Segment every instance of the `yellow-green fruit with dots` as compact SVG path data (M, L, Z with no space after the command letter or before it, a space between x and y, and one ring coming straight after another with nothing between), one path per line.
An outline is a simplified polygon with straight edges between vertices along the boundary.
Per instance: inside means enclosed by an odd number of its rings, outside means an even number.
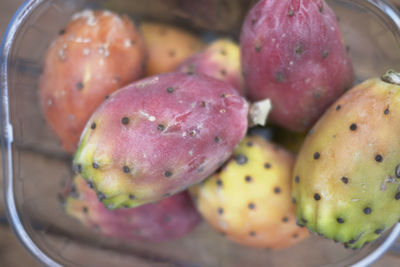
M396 82L400 80L397 73L389 72L380 78L372 78L360 84L347 92L332 105L316 124L306 139L299 153L293 174L293 198L297 205L297 215L299 222L311 230L331 239L344 243L346 247L358 248L376 239L386 230L391 228L400 218L400 87Z
M235 151L233 157L221 170L199 185L192 187L190 191L198 209L203 217L217 230L224 233L230 239L238 243L252 247L263 248L272 248L279 249L291 246L308 236L307 229L296 226L295 207L291 200L291 188L290 177L293 164L293 156L283 149L257 136L250 136L243 139Z

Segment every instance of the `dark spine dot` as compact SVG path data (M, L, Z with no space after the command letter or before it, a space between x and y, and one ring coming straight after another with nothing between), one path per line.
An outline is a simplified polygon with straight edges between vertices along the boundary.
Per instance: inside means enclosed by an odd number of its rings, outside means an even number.
M165 126L163 124L159 124L157 127L157 129L160 133L161 132L165 130Z
M171 177L172 176L172 172L170 171L165 171L164 174L165 177Z
M300 179L300 177L298 176L295 177L295 182L298 183L299 183Z
M265 163L264 166L266 169L270 169L271 168L271 164L269 163Z
M165 193L164 196L164 198L167 198L171 196L171 194L169 193Z
M341 180L343 183L348 184L349 180L347 177L342 177Z
M227 54L226 50L222 49L220 51L221 56L222 55L226 55Z
M383 161L383 157L379 154L377 154L375 158L376 161L378 162L382 162Z
M341 218L337 218L337 222L340 224L343 224L344 222L345 221Z
M217 211L218 211L218 214L222 215L224 212L223 208L219 207Z
M255 204L253 203L249 203L248 206L248 208L252 210L255 209Z
M123 168L122 168L124 173L130 173L130 168L127 166L123 166Z
M217 136L214 138L215 143L219 143L221 140L221 138Z
M294 16L294 11L291 9L289 9L288 12L288 16L290 17Z
M255 49L256 52L260 52L261 48L261 46L259 45L255 45L254 49Z
M296 200L293 196L292 199L292 203L295 204L296 204L297 201Z
M390 113L389 108L386 108L384 112L385 115L388 115Z
M395 171L395 176L398 178L400 178L400 164L396 166Z
M88 213L88 209L85 205L82 209L82 210L86 215Z
M321 200L321 196L317 193L314 194L314 199L317 201Z
M320 158L320 153L319 152L315 152L313 156L314 159L317 160Z
M284 223L288 222L289 219L287 217L283 217L282 220Z
M349 241L348 244L353 244L357 242L357 240L355 239L353 239Z
M304 52L304 49L302 44L298 44L295 49L295 53L300 55L301 54Z
M235 160L237 164L242 165L246 163L247 163L248 159L245 155L241 154L238 154L234 156L234 160Z
M131 200L135 199L135 196L131 194L129 196L130 201Z
M218 179L216 182L217 186L222 187L223 185L222 180Z
M109 97L111 96L107 95L105 97L106 100L110 98Z
M64 35L66 31L65 29L61 29L59 32L59 35Z
M364 208L363 212L365 212L363 213L367 215L371 214L372 210L371 208L367 207L365 208Z
M328 50L324 50L322 53L322 58L324 58L324 59L328 57L329 53L329 51Z
M172 87L168 87L167 90L168 93L173 93L175 89Z
M128 117L124 117L121 119L121 123L124 125L125 125L129 124L129 120L130 121Z
M279 83L283 83L285 81L285 77L284 73L280 72L277 72L275 76L276 81Z
M93 162L92 165L92 166L94 169L98 169L100 167L97 163Z
M279 187L275 187L274 189L274 193L277 194L279 194L281 191Z
M170 57L174 57L176 53L175 50L171 49L168 54L169 54Z
M385 230L381 229L377 229L376 231L375 229L375 233L378 235L379 235Z
M93 129L93 131L96 127L96 123L94 121L91 125L91 129Z
M89 187L89 188L93 189L94 188L93 183L92 181L87 181L87 183Z
M257 235L256 234L254 231L252 231L248 234L253 237Z
M397 200L400 200L400 192L397 192L395 196L396 201Z
M301 222L305 224L307 224L308 221L306 219L302 218L301 217Z
M80 173L82 172L82 165L81 164L77 164L76 167L77 172Z
M296 239L298 238L298 234L296 232L294 235L293 233L293 238Z
M246 176L245 179L246 182L248 183L252 182L252 177L250 176Z
M220 73L222 76L226 76L227 73L225 69L221 69L220 72Z
M357 129L357 125L354 123L352 123L349 128L350 128L351 131L355 131Z
M84 88L84 84L82 82L78 82L76 85L76 86L78 90L82 90Z
M341 109L341 105L340 104L336 106L336 110L339 111Z
M105 198L106 200L106 197L104 193L100 192L98 192L97 196L100 201L104 200Z
M250 147L254 146L253 145L253 142L249 141L248 143L247 141L247 146Z
M171 217L167 215L163 217L163 221L166 223L170 222L171 221Z

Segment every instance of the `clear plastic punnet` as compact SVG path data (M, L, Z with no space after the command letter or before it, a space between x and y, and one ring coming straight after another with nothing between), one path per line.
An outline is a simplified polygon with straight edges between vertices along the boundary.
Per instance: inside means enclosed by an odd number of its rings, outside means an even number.
M221 2L219 12L211 12L206 9L183 9L180 1L148 0L31 0L25 2L17 12L10 23L1 45L0 77L1 99L1 141L4 187L9 221L21 242L43 265L50 266L287 266L366 266L378 259L393 245L400 231L400 223L387 231L376 241L359 250L345 249L342 245L315 235L288 249L278 250L252 249L235 244L220 235L204 222L186 236L174 241L160 243L126 242L104 237L83 227L78 221L64 213L58 197L63 191L65 182L72 177L71 156L63 152L61 145L46 123L38 100L38 84L46 49L75 12L88 8L109 9L121 14L127 14L137 21L148 20L171 23L189 29L205 38L212 38L219 35L228 36L238 40L243 19L249 9L256 1L236 0L227 1L215 0ZM337 15L343 36L353 61L357 82L382 74L388 69L400 69L400 18L397 10L385 1L377 0L328 0L327 2Z

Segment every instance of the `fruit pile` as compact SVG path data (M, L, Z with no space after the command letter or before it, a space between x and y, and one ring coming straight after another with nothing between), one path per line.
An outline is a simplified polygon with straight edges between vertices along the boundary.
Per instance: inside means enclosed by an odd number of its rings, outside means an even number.
M358 248L376 239L400 219L400 135L400 75L391 71L379 78L372 78L352 88L354 80L353 67L334 13L323 0L260 0L249 12L243 23L239 43L225 37L206 42L194 34L172 25L143 21L137 25L127 17L108 11L85 10L74 15L48 49L40 82L40 98L46 119L67 152L73 154L74 177L66 190L65 211L88 227L114 238L145 241L163 241L183 236L189 232L203 219L234 242L257 248L286 248L304 239L312 232L342 243L347 247ZM272 125L264 126L268 113Z

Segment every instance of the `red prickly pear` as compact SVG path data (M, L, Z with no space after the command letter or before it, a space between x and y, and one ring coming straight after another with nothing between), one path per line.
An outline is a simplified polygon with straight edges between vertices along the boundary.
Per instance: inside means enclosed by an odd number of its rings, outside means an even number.
M212 174L231 154L234 148L245 135L248 125L247 119L249 107L245 99L240 96L233 87L226 83L204 75L192 75L176 72L151 77L132 84L116 92L98 108L89 121L81 138L80 144L74 157L74 168L87 180L92 182L100 200L111 209L126 206L132 207L159 200L166 196L182 191Z
M269 97L272 103L271 121L292 131L304 131L310 128L313 124L332 103L352 85L354 78L352 64L344 44L335 15L328 5L322 0L292 0L288 1L274 0L262 0L257 3L248 14L243 26L240 39L243 72L247 87L249 98L254 101Z
M181 237L188 233L196 227L200 221L200 217L193 206L189 196L186 192L181 193L162 200L156 203L134 208L115 210L108 210L98 199L95 193L81 176L76 176L73 181L70 191L65 203L65 210L67 214L74 217L87 227L91 228L98 231L104 235L123 240L156 242L174 239Z
M47 52L44 64L44 69L40 81L40 98L46 119L55 133L59 138L65 150L71 154L75 151L80 136L88 120L94 111L104 100L110 94L119 88L142 77L145 55L144 44L134 24L125 16L121 17L109 11L98 11L86 10L74 15L70 23L60 32L60 36L52 43Z

